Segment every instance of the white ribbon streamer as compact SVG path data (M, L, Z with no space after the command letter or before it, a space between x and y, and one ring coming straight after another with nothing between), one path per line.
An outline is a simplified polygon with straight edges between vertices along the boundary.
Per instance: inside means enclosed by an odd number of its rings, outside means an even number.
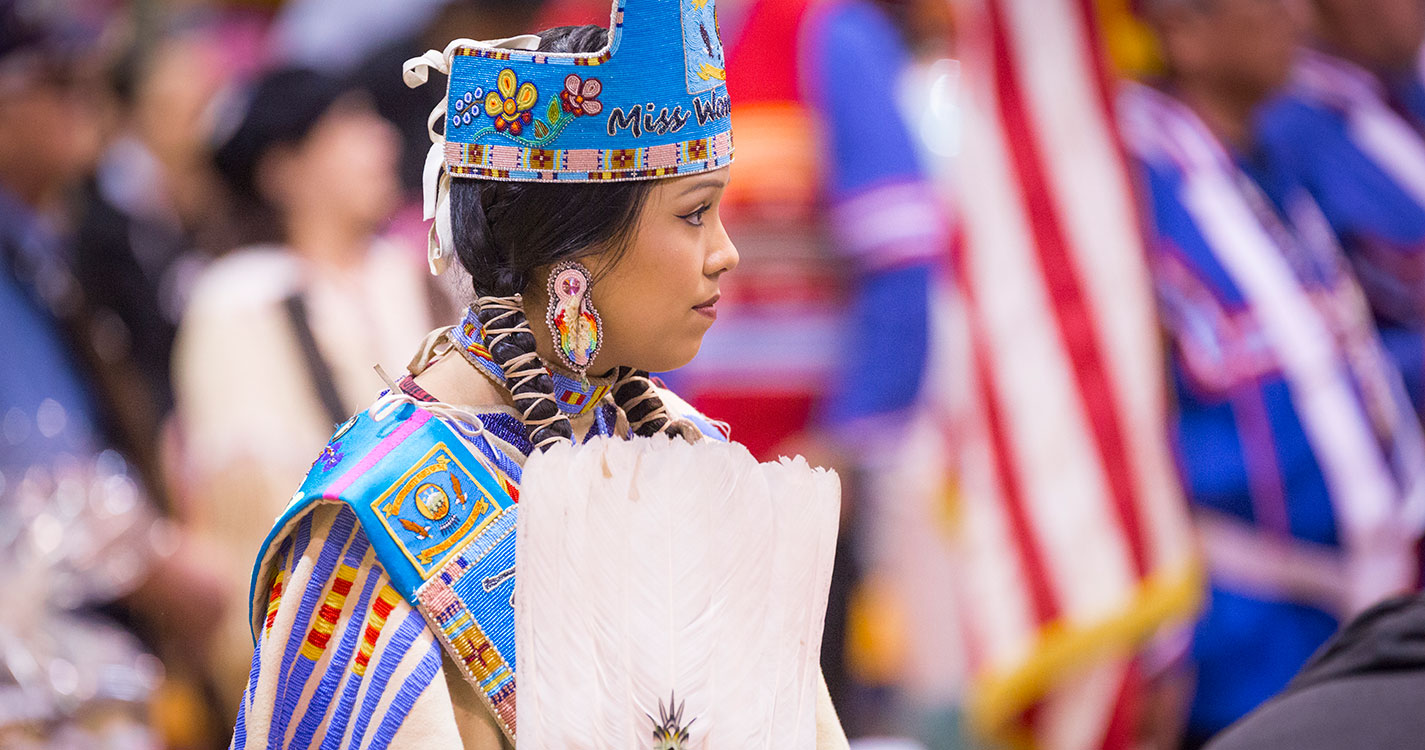
M428 236L428 261L431 274L439 276L448 268L454 247L452 222L449 204L450 173L446 168L446 140L435 128L436 123L444 117L448 109L448 83L447 94L432 111L428 119L428 134L432 142L423 170L422 179L423 192L422 201L424 219L433 223ZM463 47L481 47L491 49L536 50L541 38L535 35L521 35L502 39L485 41L457 39L450 42L444 51L430 50L420 56L409 59L402 66L403 81L411 89L427 83L432 69L449 76L456 50Z

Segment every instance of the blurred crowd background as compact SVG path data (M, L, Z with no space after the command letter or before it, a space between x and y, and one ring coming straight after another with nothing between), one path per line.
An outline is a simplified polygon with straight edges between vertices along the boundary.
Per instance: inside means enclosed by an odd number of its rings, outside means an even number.
M724 313L692 365L662 377L762 458L797 452L842 471L846 511L824 646L824 670L854 748L1195 748L1281 690L1343 622L1380 601L1418 588L1425 512L1425 332L1425 1L1411 0L718 0L738 154L723 213L744 263L723 285ZM400 63L455 38L495 39L563 24L608 23L609 0L0 0L0 746L23 748L202 748L226 746L252 653L247 614L253 554L334 427L380 392L373 364L397 373L430 329L451 322L472 295L457 274L427 274L420 178L438 86L406 89Z

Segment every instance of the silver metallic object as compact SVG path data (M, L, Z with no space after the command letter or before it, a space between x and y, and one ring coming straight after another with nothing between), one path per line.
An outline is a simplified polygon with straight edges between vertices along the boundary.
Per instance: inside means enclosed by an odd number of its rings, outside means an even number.
M109 451L83 459L61 454L49 466L0 467L0 569L4 576L0 589L0 747L143 750L160 744L145 722L150 698L163 679L163 667L129 632L87 609L122 597L141 583L151 561L172 533L152 510L119 454Z

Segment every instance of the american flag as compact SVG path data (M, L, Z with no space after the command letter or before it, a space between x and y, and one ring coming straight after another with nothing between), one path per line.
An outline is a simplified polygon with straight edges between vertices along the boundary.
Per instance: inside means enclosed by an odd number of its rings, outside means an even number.
M967 99L958 202L960 223L954 270L965 337L955 406L964 628L970 645L969 714L981 729L1033 736L1036 748L1096 748L1124 746L1118 723L1133 695L1135 650L1166 625L1184 621L1196 607L1201 583L1186 508L1168 444L1166 377L1139 219L1113 115L1114 89L1095 0L961 0L962 62Z

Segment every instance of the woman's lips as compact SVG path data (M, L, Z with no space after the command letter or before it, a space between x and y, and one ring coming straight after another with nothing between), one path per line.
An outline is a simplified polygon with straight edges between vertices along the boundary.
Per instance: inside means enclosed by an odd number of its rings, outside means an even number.
M708 300L694 307L693 310L711 319L715 320L717 316L716 304L720 299L720 294L716 294Z

